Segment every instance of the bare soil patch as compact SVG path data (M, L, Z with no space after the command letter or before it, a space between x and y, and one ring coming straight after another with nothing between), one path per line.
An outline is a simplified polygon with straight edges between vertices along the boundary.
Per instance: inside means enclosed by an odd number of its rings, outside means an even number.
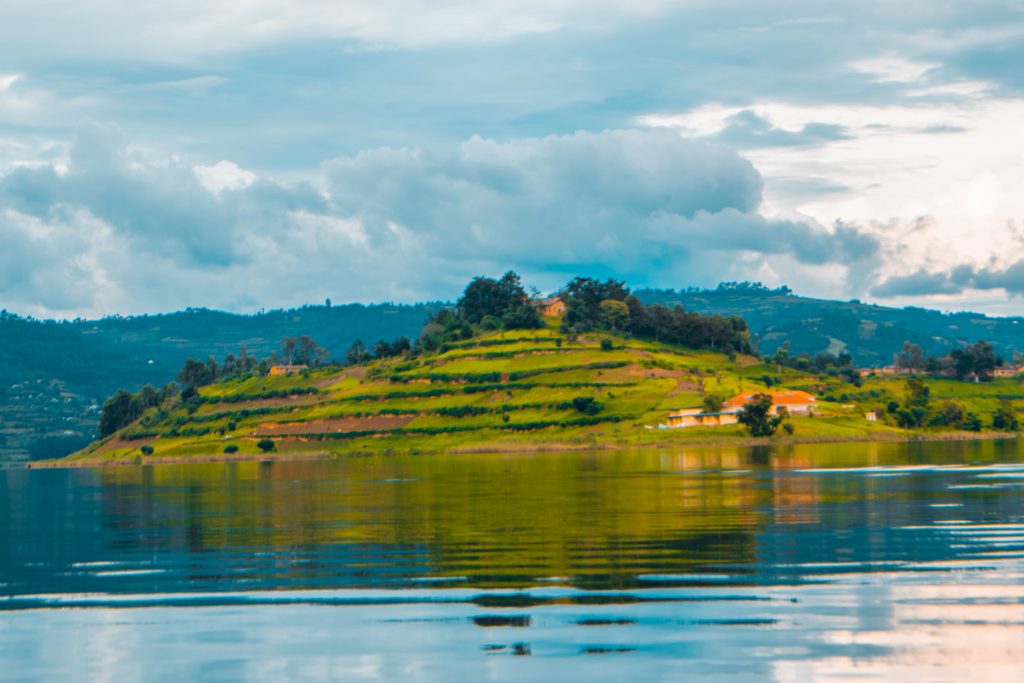
M403 427L414 419L415 415L381 415L366 417L346 417L290 423L265 423L251 433L255 436L310 434L335 432L372 431L385 431Z

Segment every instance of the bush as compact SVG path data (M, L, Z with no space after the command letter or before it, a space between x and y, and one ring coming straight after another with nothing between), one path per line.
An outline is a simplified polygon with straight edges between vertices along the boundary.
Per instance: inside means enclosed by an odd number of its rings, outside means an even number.
M232 453L236 453L239 449L238 444L229 444L224 447L223 452L228 454Z
M794 425L790 422L785 422L782 426L783 430L787 435L792 436L795 430Z
M265 438L257 442L257 447L264 453L272 451L275 449L275 443L273 440Z
M148 456L154 454L154 448L150 445L143 445L139 449L143 455Z
M610 351L614 348L613 344L611 340L606 338L601 340L600 345L601 350L606 351Z
M589 415L594 415L601 411L604 406L592 397L580 396L574 398L572 401L573 408L579 412Z
M992 422L992 428L996 430L1005 431L1017 431L1019 427L1016 415L1012 407L1007 401L1003 401L994 416Z

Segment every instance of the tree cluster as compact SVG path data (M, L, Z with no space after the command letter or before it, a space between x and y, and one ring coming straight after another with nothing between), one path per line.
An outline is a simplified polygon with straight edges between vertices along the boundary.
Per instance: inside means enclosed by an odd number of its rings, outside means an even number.
M858 367L850 354L844 352L837 354L823 352L813 355L804 353L794 356L789 355L787 346L783 345L770 360L777 365L787 367L805 372L839 378L846 382L858 387L862 385L862 378Z
M706 348L726 353L751 353L750 336L746 323L739 317L706 316L686 311L679 306L670 308L660 304L647 306L634 296L624 282L608 279L603 282L590 278L577 277L568 283L562 292L568 309L563 323L567 332L577 333L592 330L600 330L694 348Z
M158 406L178 394L178 386L170 382L161 389L157 389L149 385L144 386L139 392L133 393L120 388L109 398L105 402L101 412L99 424L99 433L101 437L107 436L138 419L149 408Z
M943 356L928 356L918 344L905 342L901 351L895 357L895 364L900 369L927 374L953 376L961 380L976 378L980 381L988 381L992 379L994 370L1004 364L1004 360L995 353L992 346L986 341L982 340L972 344L968 344Z
M930 389L921 378L911 377L905 383L905 394L902 404L895 401L889 403L886 410L893 418L898 426L907 429L917 429L925 427L946 427L971 431L980 431L982 427L980 419L974 414L966 410L963 405L955 401L948 400L936 406L932 404ZM1012 420L1007 420L1007 425L1017 423L1011 409L1008 414Z
M476 277L468 284L456 305L456 311L459 318L469 324L479 326L484 329L536 329L544 326L537 309L530 303L530 298L523 287L519 276L514 271L508 271L498 280L485 277Z

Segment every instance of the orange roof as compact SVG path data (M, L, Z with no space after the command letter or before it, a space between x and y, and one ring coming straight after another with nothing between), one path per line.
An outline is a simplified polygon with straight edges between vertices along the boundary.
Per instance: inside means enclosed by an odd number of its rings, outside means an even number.
M786 390L782 391L759 391L747 392L736 396L723 403L724 406L732 408L744 406L752 400L754 396L761 394L766 394L771 396L774 405L795 405L812 404L817 402L816 397L808 392L797 390Z

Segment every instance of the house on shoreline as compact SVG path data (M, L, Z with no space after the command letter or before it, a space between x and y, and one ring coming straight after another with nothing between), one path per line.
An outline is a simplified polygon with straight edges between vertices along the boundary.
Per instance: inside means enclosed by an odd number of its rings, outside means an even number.
M724 402L722 410L717 412L705 412L700 408L688 408L672 411L667 417L663 428L683 428L701 426L724 426L738 423L738 416L743 407L752 401L754 396L768 394L772 399L771 415L783 413L794 415L812 415L818 406L816 397L810 393L798 390L769 391L760 391L748 392L735 396Z

